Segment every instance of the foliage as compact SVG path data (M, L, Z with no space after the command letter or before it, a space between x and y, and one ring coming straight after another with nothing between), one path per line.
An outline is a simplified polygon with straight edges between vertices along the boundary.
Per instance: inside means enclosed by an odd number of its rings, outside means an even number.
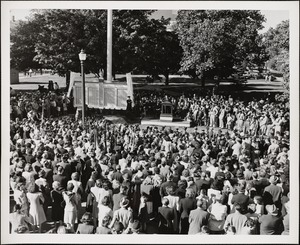
M33 60L35 55L36 55L35 50L35 46L37 34L38 26L36 22L19 21L18 23L11 23L11 41L10 39L11 45L11 57L10 62L12 68L16 68L22 71L26 70L31 68L36 69L41 67L39 63Z
M258 34L258 30L262 29L262 25L264 18L259 11L233 10L182 10L178 12L176 32L178 33L180 44L183 50L183 56L181 62L181 71L188 74L195 74L201 77L218 75L220 77L225 77L229 75L234 71L234 67L240 67L246 62L251 62L262 63L265 57L260 55L263 49L260 37Z
M289 63L289 20L285 20L278 24L276 28L271 28L263 35L264 39L264 44L266 47L266 51L269 55L269 59L268 66L273 69L274 69L283 73L284 85L287 91L289 91L289 82L290 78Z
M93 73L98 74L100 68L106 70L106 42L107 14L105 10L52 9L54 10L35 10L29 22L25 22L12 33L13 46L12 53L12 63L17 67L22 67L25 59L22 54L26 54L28 59L44 67L52 69L60 75L64 75L69 71L79 72L80 70L78 55L81 49L84 49L87 54L87 59L85 62L86 73ZM170 33L166 31L166 26L169 21L164 19L156 20L148 18L155 10L113 10L113 74L135 71L141 71L152 75L156 73L162 73L166 75L179 69L180 53L179 41L174 33ZM17 53L15 47L21 50L24 50L28 52ZM22 40L26 40L27 49Z
M37 54L34 59L43 64L51 68L60 75L64 75L68 71L80 72L80 62L78 56L81 49L84 49L88 56L85 67L87 73L93 73L98 74L99 68L104 66L105 60L105 46L103 45L105 36L106 27L103 23L106 18L106 12L102 10L44 10L41 12L37 12L34 16L34 20L40 23L42 29L39 33L35 46Z

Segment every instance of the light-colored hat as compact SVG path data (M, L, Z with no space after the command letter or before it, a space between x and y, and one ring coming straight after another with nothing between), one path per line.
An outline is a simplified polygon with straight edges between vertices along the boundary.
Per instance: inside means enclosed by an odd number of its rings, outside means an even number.
M266 205L266 208L267 212L273 216L277 216L278 215L278 211L275 205L273 204L271 205Z
M121 203L120 201L120 206L123 207L127 207L129 204L129 200L126 198L122 198Z
M278 177L274 175L273 174L270 178L270 182L276 184L278 181Z

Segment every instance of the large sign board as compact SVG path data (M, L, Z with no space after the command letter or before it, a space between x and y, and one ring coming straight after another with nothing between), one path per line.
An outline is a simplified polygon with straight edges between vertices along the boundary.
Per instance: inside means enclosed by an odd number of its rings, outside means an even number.
M85 84L86 99L86 103L89 108L112 109L125 110L127 105L126 99L127 101L127 96L132 96L128 92L128 87L126 82L117 82L107 83L99 81L100 82L88 82L88 80ZM76 81L75 79L74 84L74 107L82 107L81 92L81 81Z

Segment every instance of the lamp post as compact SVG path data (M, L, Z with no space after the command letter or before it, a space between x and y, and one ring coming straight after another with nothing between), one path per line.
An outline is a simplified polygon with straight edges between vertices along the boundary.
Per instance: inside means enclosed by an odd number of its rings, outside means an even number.
M83 48L79 54L79 59L81 64L81 68L82 84L82 124L84 127L85 115L85 81L84 66L84 62L86 59L86 53L85 55Z

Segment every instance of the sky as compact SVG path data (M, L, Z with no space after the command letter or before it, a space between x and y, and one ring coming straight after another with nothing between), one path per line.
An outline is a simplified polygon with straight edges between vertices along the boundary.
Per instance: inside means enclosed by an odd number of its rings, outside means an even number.
M260 32L265 32L271 27L275 28L281 21L289 19L289 11L285 10L261 10L261 12L266 18L266 22L262 25L264 25L264 29ZM30 14L30 10L28 9L13 9L10 14L15 17L16 20L25 20L27 16L31 15ZM157 17L161 15L165 16L167 18L171 17L170 18L174 20L176 15L175 16L176 11L172 10L159 10L152 16Z

